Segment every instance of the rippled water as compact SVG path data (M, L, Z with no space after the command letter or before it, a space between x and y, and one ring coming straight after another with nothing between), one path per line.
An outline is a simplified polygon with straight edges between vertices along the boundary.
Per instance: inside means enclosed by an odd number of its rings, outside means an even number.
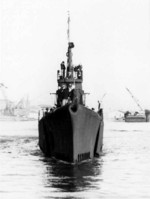
M0 199L16 198L25 199L71 198L94 198L117 199L124 198L133 199L150 198L150 123L132 123L110 122L105 122L104 141L104 146L102 155L100 158L77 165L72 165L62 162L45 158L39 149L38 144L38 138L37 121L8 121L10 122L0 121Z

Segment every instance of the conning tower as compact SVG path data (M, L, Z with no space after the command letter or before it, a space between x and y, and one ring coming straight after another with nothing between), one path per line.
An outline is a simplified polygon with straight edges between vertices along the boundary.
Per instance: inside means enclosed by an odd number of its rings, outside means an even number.
M68 27L67 31L68 41L68 49L66 54L67 58L67 62L65 67L65 63L63 60L62 63L60 65L60 70L57 71L57 76L58 86L62 87L61 86L62 84L66 84L67 88L70 84L73 85L74 85L75 89L80 89L82 90L83 73L82 69L82 65L73 66L72 57L73 57L72 50L74 47L74 43L72 42L70 42L70 16L68 12Z
M57 72L57 76L58 86L61 86L62 84L66 84L67 88L68 87L70 83L71 84L75 86L75 89L82 89L83 76L82 65L73 66L72 61L72 48L74 48L74 44L73 42L69 42L68 45L68 50L66 54L67 58L67 65L65 66L64 60L60 65L61 70L58 70Z
M57 71L57 75L58 89L56 93L57 101L57 107L59 107L68 103L77 103L85 105L85 94L83 90L82 89L83 76L82 65L80 65L74 66L72 60L73 55L72 50L74 47L74 43L72 42L70 42L70 17L68 14L68 31L67 29L68 35L68 47L66 55L67 57L66 65L64 61L61 62L60 66L60 70Z

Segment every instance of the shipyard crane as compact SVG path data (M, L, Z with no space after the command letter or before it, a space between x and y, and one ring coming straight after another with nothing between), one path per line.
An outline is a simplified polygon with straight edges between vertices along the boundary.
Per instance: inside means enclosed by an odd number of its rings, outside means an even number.
M3 113L8 115L13 114L12 111L12 102L9 101L6 94L5 89L7 89L7 87L2 83L0 83L0 89L4 98L5 103L5 107L3 107Z
M128 88L125 89L129 92L129 93L134 101L140 109L142 112L143 110L143 109L140 105L137 99L136 99Z
M8 105L8 101L7 96L5 92L5 90L7 87L2 83L0 83L0 89L4 98L6 104L6 108Z
M4 89L7 88L3 83L0 83L0 88L5 99L6 101L7 99L7 97L5 93Z

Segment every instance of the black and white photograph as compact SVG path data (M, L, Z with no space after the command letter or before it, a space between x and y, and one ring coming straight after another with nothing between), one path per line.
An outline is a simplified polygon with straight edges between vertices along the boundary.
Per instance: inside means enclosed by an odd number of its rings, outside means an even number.
M137 199L150 199L150 193L150 77L150 0L0 0L0 199Z

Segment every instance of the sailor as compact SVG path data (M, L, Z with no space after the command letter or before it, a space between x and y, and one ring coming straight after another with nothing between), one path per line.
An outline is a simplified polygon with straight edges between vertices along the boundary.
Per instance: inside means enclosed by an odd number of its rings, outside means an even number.
M80 65L78 65L77 73L77 77L80 79L82 79L82 66Z
M69 91L66 85L66 84L63 83L61 86L61 88L56 91L57 96L56 94L57 98L57 107L59 107L63 106L68 103Z
M82 65L79 65L74 67L75 77L79 78L77 79L82 79Z
M56 107L52 107L51 109L50 107L50 113L54 112L55 108Z
M68 80L70 77L71 79L72 73L70 69L68 65L67 67L67 76Z
M66 85L67 84L63 84L62 98L62 104L61 105L63 106L67 104L68 103L69 91Z
M66 69L64 61L62 61L61 66L61 74L64 79L65 76L65 69Z
M72 102L71 97L71 91L75 88L73 87L75 86L70 83L68 86L68 93L69 91L68 99L68 103L71 103Z
M60 77L60 70L57 70L57 79L60 79L61 75Z
M75 66L74 69L74 76L76 80L77 77L77 66Z
M58 90L56 92L56 97L57 99L56 98L57 102L57 107L60 107L62 103L62 94L63 90L63 86L62 84L60 88L58 88Z
M46 107L45 112L45 117L49 112L48 107Z

